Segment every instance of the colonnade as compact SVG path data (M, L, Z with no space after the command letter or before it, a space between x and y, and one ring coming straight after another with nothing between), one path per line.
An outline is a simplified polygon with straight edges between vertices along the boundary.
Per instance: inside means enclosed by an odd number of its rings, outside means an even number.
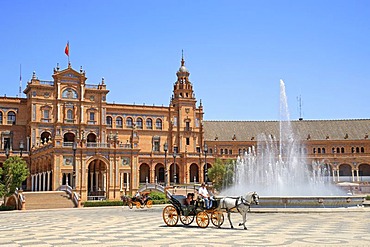
M48 171L44 172L41 172L34 174L31 175L31 191L49 191L53 189L51 188L52 182L52 171Z
M120 190L121 192L125 192L125 194L129 192L130 188L130 173L119 172L121 173L119 173L120 179Z

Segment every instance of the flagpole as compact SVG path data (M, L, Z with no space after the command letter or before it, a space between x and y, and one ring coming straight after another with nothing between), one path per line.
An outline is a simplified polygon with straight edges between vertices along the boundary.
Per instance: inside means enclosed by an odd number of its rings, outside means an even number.
M19 93L18 97L21 98L21 94L22 82L22 76L21 63L20 65L20 82L19 89Z
M68 59L68 68L70 68L70 58L69 45L69 41L67 41L67 44L65 48L65 54L67 55Z
M68 67L70 67L70 51L69 40L68 43Z

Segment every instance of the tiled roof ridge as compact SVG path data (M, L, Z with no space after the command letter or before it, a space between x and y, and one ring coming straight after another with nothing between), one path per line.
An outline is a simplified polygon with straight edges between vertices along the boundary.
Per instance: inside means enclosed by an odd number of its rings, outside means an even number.
M295 120L289 120L292 122L328 122L333 121L331 122L338 121L370 121L370 117L369 119L363 118L355 118L353 119L322 119L324 120L316 119L311 119L305 120L307 119L302 120L298 120L294 119ZM239 123L248 122L278 122L281 120L202 120L205 122L235 122Z

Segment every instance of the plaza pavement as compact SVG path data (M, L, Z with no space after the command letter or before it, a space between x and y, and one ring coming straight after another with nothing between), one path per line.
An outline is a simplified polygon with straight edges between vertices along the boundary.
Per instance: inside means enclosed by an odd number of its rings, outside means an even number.
M199 228L194 221L188 228L179 222L174 228L166 226L162 218L162 210L164 206L155 206L150 209L131 209L119 207L89 208L0 212L0 246L139 246L370 246L370 208L338 209L296 209L292 210L278 209L262 209L252 208L252 213L248 214L247 231L237 225L241 219L240 214L231 214L235 229L231 229L226 217L221 229L215 228L212 224L206 229Z

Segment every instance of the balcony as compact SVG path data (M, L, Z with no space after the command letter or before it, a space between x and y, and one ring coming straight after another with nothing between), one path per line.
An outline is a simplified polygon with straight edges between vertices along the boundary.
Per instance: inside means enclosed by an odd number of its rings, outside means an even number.
M91 142L87 142L87 148L110 148L110 144L108 143L101 143Z
M40 84L44 85L48 85L53 86L54 85L54 81L50 81L40 80Z
M88 84L87 84L84 86L88 89L98 89L98 85Z

